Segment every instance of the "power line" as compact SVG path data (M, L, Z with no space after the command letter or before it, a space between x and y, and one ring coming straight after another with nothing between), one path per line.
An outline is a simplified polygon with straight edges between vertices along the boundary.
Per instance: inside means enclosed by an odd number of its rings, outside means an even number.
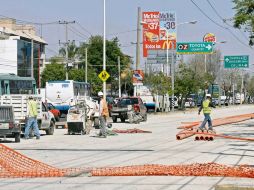
M226 19L225 19L220 15L216 9L212 4L210 1L211 0L207 0L208 3L218 17L228 26L235 29L236 28L226 22ZM249 40L247 36L246 38L246 35L238 28L239 31L243 36L246 40Z
M78 22L76 22L77 25L91 36L92 36L92 33L90 32L85 28Z
M48 22L44 23L34 22L22 20L10 17L4 15L0 15L2 17L10 19L15 19L17 22L29 24L40 25L45 25L58 24L58 21Z
M83 39L88 40L86 39L90 39L89 38L87 35L83 34L77 30L77 29L72 26L68 28L75 34Z
M205 16L212 22L216 25L220 27L221 28L222 28L226 30L238 41L245 46L252 49L252 47L246 44L239 39L229 28L225 27L220 24L219 24L208 16L193 0L190 0L198 9L201 13Z
M108 34L107 36L111 36L116 35L128 33L132 32L136 32L138 30L136 29L132 29L134 30L123 31L121 32Z

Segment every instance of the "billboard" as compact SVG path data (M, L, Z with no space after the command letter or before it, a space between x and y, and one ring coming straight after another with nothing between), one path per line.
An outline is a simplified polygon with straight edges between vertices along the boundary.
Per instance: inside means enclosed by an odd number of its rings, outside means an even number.
M175 12L171 11L165 11L163 12L144 12L142 13L143 33L143 56L147 58L148 52L148 50L156 50L167 49L167 48L172 50L176 49L176 37L177 39L176 30L176 16Z
M205 42L213 42L214 45L216 42L216 36L212 33L208 33L204 35L203 40Z
M142 70L134 70L133 72L132 79L133 85L142 85L143 83L144 78L144 74Z

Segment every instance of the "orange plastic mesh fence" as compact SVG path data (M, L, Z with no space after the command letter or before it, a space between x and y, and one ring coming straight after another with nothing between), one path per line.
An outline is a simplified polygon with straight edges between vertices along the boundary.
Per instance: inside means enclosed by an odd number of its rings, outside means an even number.
M203 164L199 164L179 165L141 165L131 166L117 167L101 168L95 169L91 171L92 176L212 176L235 177L239 177L254 178L254 168L249 166L244 165L238 166L228 166L215 163L207 163Z
M212 176L243 177L254 178L254 168L246 165L236 166L229 166L213 163L200 164L178 165L147 165L129 166L119 167L97 168L75 168L59 169L27 157L1 144L0 145L0 178L21 178L44 177L61 177L78 176L79 174L88 173L94 176L148 176L152 175L157 176L161 175L184 176Z
M77 168L59 169L43 163L36 160L34 160L23 155L6 146L2 144L0 144L0 178L9 177L54 177L73 176L78 175L80 172L89 170L89 168Z

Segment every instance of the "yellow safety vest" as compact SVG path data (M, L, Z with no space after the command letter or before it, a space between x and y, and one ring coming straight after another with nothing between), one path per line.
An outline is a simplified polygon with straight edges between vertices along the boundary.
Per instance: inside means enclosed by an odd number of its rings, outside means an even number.
M37 102L33 100L32 100L28 102L28 105L29 117L36 117L38 115L37 106Z
M203 101L203 113L206 114L210 114L211 112L211 108L209 107L210 101L211 100L207 100Z

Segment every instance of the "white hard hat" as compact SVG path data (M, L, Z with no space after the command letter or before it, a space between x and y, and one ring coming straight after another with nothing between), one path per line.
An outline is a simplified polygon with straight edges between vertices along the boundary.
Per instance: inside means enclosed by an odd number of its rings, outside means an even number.
M206 97L211 97L211 94L206 94Z
M98 92L98 96L103 96L103 92L99 91L101 92Z

